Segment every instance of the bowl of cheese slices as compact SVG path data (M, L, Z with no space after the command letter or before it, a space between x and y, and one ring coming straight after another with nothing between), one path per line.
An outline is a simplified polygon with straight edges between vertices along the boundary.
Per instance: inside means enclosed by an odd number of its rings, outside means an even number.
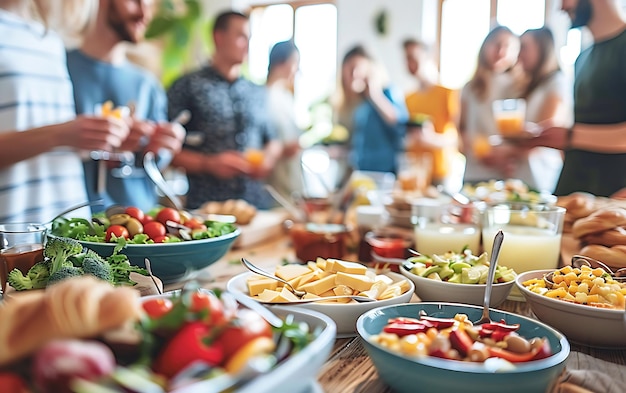
M373 308L386 305L406 303L410 301L415 289L414 283L402 275L385 270L377 270L369 268L359 263L334 259L318 258L305 264L292 264L280 265L268 270L288 282L298 290L307 292L303 299L319 299L319 302L299 304L293 302L299 299L281 282L249 272L242 273L232 278L227 284L227 291L243 293L262 303L274 302L317 311L325 314L336 322L338 336L356 336L356 321L361 314ZM350 299L326 300L322 298L338 295L357 295L371 297L374 301L361 303Z

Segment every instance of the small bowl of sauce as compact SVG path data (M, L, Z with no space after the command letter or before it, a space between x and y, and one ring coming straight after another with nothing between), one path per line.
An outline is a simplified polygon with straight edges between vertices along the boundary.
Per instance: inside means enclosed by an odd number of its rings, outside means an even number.
M347 251L347 240L352 230L347 226L342 224L324 223L296 223L289 221L286 224L294 247L296 258L302 263L309 261L315 261L317 257L341 259Z

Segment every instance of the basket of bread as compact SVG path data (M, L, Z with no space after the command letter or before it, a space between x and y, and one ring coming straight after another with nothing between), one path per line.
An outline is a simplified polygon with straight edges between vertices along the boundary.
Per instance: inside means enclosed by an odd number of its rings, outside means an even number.
M566 208L564 232L569 232L578 242L579 251L577 253L603 262L613 268L626 267L626 200L597 197L584 193L575 193L559 198L557 204Z
M257 214L257 210L255 206L241 199L230 199L223 201L209 201L200 206L201 207L194 212L200 215L209 214L232 215L236 217L236 222L240 225L248 225Z

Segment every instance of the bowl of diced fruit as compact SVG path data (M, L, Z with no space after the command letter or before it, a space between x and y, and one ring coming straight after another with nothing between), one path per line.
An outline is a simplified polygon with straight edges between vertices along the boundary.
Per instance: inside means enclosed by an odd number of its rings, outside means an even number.
M534 319L499 310L490 310L490 317L495 322L475 326L472 322L481 319L482 307L459 304L433 302L397 305L375 308L365 313L357 320L357 330L373 363L382 379L396 392L442 392L493 393L505 391L519 393L548 391L564 369L570 350L570 345L563 334L549 326Z
M107 257L115 253L125 254L133 265L145 267L145 258L149 260L154 275L160 278L164 284L170 284L185 279L210 265L226 254L240 233L239 229L231 223L199 219L186 212L167 207L158 207L149 212L145 212L135 207L112 206L102 214L96 214L89 219L81 218L59 218L54 221L49 236L72 238L101 255Z
M295 289L306 293L301 300L286 286L276 280L264 277L251 272L242 273L232 278L227 284L227 291L242 293L261 303L287 305L319 312L328 316L336 323L338 336L356 336L356 320L363 313L375 307L409 302L414 292L414 283L399 274L388 271L376 271L359 263L334 259L317 258L317 260L304 264L295 264L279 265L272 269L265 269L291 283ZM324 298L342 295L356 295L372 301L362 302L346 298L342 299L327 300ZM310 303L298 303L303 300L315 300Z
M468 248L460 252L449 252L440 255L436 254L429 256L422 255L409 258L400 268L401 273L415 283L415 293L423 301L438 301L482 305L488 275L489 263L487 253L483 253L478 256L473 254ZM513 270L497 264L490 302L490 306L494 307L502 303L508 296L515 283L516 274Z

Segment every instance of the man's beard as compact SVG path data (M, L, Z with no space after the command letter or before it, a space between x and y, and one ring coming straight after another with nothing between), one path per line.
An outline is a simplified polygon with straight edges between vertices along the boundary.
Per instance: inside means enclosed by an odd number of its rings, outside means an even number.
M125 21L121 18L114 5L114 2L111 2L109 7L108 18L108 24L111 29L116 32L116 33L121 40L133 43L137 43L138 40L132 35L126 27Z
M592 16L592 8L590 0L579 0L578 4L575 10L574 18L572 21L571 28L578 28L584 26L588 24Z

